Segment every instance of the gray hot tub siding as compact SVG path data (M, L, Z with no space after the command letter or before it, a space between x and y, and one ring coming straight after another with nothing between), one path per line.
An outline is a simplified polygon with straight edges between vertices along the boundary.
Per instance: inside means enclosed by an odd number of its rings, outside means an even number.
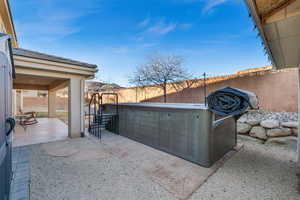
M180 157L206 167L210 167L213 163L219 159L236 145L236 130L235 119L232 117L225 119L216 127L213 126L214 114L203 106L199 105L195 106L191 104L184 104L192 106L183 106L172 104L161 106L157 104L135 104L129 103L131 104L119 104L119 123L117 124L119 128L119 134L158 149ZM105 112L109 112L115 109L113 104L105 104Z

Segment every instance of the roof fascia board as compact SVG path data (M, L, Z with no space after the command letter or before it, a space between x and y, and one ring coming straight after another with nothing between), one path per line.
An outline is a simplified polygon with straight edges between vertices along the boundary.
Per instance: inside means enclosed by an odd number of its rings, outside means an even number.
M68 64L56 62L45 60L33 58L22 56L17 55L19 56L14 55L14 61L21 63L19 62L27 63L26 66L28 66L28 63L39 64L43 65L43 68L45 64L46 65L49 67L58 67L62 69L57 69L57 71L64 71L65 73L66 69L68 71L72 69L81 71L85 72L89 72L94 73L98 71L97 68L82 67L82 66Z
M49 65L45 64L41 64L29 62L23 61L15 60L16 74L18 74L17 68L22 68L35 69L41 71L54 71L63 74L75 74L85 76L93 76L94 74L94 72L90 71L85 71L78 69L74 69L66 67L64 68L57 66Z
M89 75L75 74L69 73L65 73L54 71L50 71L38 69L33 68L21 67L17 67L16 70L16 74L18 77L18 74L28 75L32 76L33 75L42 77L55 78L70 79L74 79L72 78L78 79L82 79L82 78L86 79L91 76Z

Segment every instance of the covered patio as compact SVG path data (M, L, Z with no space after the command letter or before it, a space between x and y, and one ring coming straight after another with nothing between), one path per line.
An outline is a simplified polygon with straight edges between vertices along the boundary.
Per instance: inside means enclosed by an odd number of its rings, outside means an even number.
M84 135L85 126L84 125L84 84L86 79L93 78L95 73L97 70L97 66L68 59L23 49L17 48L13 48L13 55L16 73L16 78L13 82L13 103L12 101L13 112L15 115L20 111L17 105L18 97L16 93L16 89L25 90L44 90L48 91L48 118L39 118L37 124L25 126L17 125L14 141L15 146L25 145L39 143L61 139L65 139L67 137L79 137ZM57 91L64 88L68 88L68 119L66 124L61 121L57 118L57 105L56 101Z

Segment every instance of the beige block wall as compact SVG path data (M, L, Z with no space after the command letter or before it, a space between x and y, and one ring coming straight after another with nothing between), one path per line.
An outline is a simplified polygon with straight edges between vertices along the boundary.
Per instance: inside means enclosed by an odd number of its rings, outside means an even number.
M48 110L48 97L23 97L23 109L26 113L26 111L47 112ZM66 97L58 97L57 95L56 100L56 107L62 108L60 109L66 111L68 110L68 98Z
M247 74L218 77L208 80L207 92L208 94L220 88L227 87L229 86L251 91L258 95L260 102L260 108L272 111L281 111L298 112L298 73L296 73L296 69L286 69L288 70L258 72ZM119 102L163 102L163 93L162 89L154 87L145 87L143 88L134 88L122 89L114 91L119 94ZM202 80L196 83L192 88L188 88L177 92L169 85L169 93L167 97L167 102L184 103L204 103L204 90L202 85L201 87ZM104 100L107 101L111 101L114 99L112 98ZM109 93L113 91L105 91Z

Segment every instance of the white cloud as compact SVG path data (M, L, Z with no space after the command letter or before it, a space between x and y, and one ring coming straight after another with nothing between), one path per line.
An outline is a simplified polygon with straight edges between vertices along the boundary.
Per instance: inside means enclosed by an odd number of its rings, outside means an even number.
M169 22L171 23L166 23L162 20L159 21L159 22L152 26L147 29L147 32L152 33L154 33L160 35L164 35L169 33L175 30L177 26L177 24L175 23Z
M129 49L125 47L120 47L118 48L114 48L112 51L113 53L118 54L127 54L129 51Z
M211 11L216 7L228 1L229 0L207 0L206 4L205 5L202 10L202 13L207 13Z
M153 42L151 43L146 43L142 44L142 47L145 48L149 48L154 47L160 44L157 42Z
M17 32L21 36L20 38L34 39L35 40L49 42L60 39L73 34L80 32L82 29L78 19L98 12L99 6L99 0L91 0L86 4L82 5L82 2L78 2L69 0L66 0L62 2L59 0L45 0L43 1L31 1L30 6L31 4L32 14L25 19L22 18L15 20Z
M210 12L216 7L228 1L231 1L229 0L172 0L173 2L180 3L200 3L204 5L203 10L202 8L202 13L205 14Z
M183 30L187 30L191 28L192 27L192 23L181 23L183 24L179 24L178 27Z
M145 27L149 24L151 19L149 18L151 17L148 17L146 18L137 25L140 27Z

